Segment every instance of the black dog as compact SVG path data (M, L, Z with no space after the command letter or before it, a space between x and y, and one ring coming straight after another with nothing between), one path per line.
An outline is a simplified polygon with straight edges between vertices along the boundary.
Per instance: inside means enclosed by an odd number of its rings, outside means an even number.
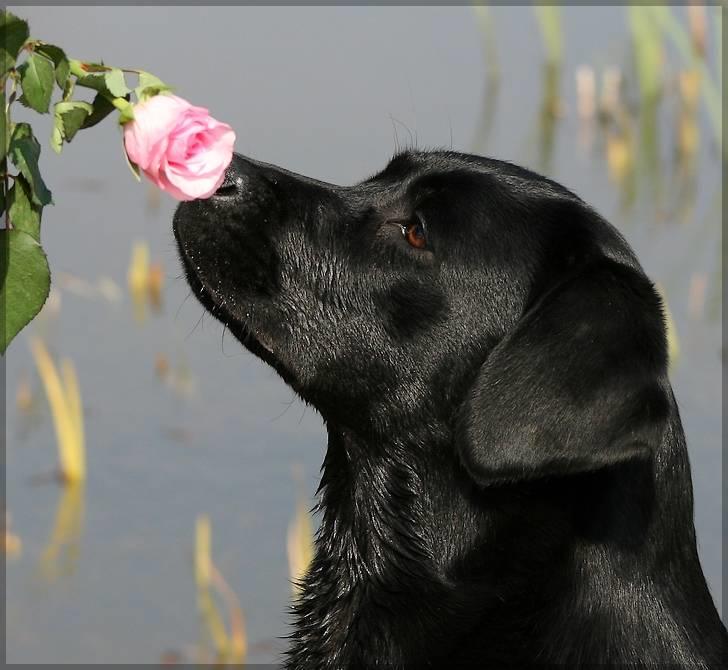
M696 552L691 481L683 429L668 379L665 333L660 300L623 237L578 197L548 179L508 163L450 152L414 152L397 155L383 172L353 187L332 186L236 155L221 188L211 200L181 204L173 225L190 284L204 305L323 416L330 436L321 485L321 526L316 539L316 555L295 608L295 627L288 668L622 666L726 668L728 638L708 591Z

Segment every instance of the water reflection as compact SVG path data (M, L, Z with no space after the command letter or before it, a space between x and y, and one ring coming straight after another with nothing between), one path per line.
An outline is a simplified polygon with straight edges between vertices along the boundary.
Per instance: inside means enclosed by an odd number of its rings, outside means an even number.
M487 153L488 140L496 117L498 95L500 88L500 70L496 46L496 32L493 16L489 6L475 6L475 11L478 24L483 36L482 42L485 61L485 81L476 128L472 143L473 150L477 153Z
M195 539L195 578L197 589L198 607L200 614L203 641L197 654L199 663L212 663L216 665L239 664L244 663L247 651L247 639L244 614L237 596L222 575L213 561L211 547L211 525L208 515L201 515L197 517ZM216 593L225 604L229 622L229 632L215 598Z
M146 241L136 241L133 245L127 275L127 282L132 304L134 319L139 324L146 322L148 306L154 314L160 314L163 306L164 273L161 263L157 262L150 263L150 255L149 246Z
M52 583L62 577L74 575L79 556L84 524L85 508L85 488L83 483L72 483L62 487L56 510L55 519L52 530L40 559L40 573L45 580Z
M3 528L4 534L4 554L7 559L15 559L19 558L22 550L22 543L18 535L11 531L11 518L9 512L5 512Z
M635 167L636 144L635 135L631 121L625 120L611 124L605 129L605 155L610 178L620 187L622 210L628 210L634 204L637 196L637 175Z
M675 218L685 223L694 219L697 190L697 155L700 147L701 135L697 116L699 106L702 76L700 72L695 68L680 71L678 79L679 86L678 90L675 153L675 170L679 186L677 198L679 208Z
M85 433L82 402L79 384L74 364L68 359L62 359L59 372L43 341L33 337L30 341L30 347L39 375L44 387L51 411L55 430L59 459L57 474L60 481L70 485L84 482L86 475Z
M155 373L158 379L177 396L182 397L190 397L194 395L197 388L197 384L190 367L186 356L181 352L173 365L168 355L164 352L158 352L155 357L154 364Z
M308 570L314 555L313 526L306 495L303 490L303 472L301 466L295 466L292 471L298 493L295 513L289 525L287 536L287 551L291 584L294 598L300 594L301 581Z
M552 163L554 147L555 134L558 122L563 116L563 106L560 95L561 69L561 62L547 61L543 69L543 82L542 97L538 121L539 150L538 163L541 170L547 173L552 172L553 167Z

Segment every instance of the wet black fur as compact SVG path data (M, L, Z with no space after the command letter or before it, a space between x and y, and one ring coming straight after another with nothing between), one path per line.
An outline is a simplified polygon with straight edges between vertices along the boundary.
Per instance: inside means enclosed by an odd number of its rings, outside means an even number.
M548 179L508 163L450 152L408 152L395 157L383 172L351 188L324 184L237 155L217 196L179 206L174 231L190 283L204 305L323 416L329 436L320 489L321 526L316 539L316 555L294 612L294 629L286 663L289 668L428 667L631 666L725 668L727 636L707 589L696 551L691 480L683 430L668 378L665 332L659 297L621 234L575 195ZM413 249L388 219L424 220L430 249Z

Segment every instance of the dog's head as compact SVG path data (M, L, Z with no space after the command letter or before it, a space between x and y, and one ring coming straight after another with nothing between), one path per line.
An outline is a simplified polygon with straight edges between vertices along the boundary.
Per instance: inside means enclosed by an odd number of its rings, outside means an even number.
M173 225L189 281L200 300L245 346L269 364L329 422L371 437L416 442L427 432L454 435L467 469L482 482L585 469L647 454L659 436L668 405L665 338L659 299L625 241L613 228L573 194L552 181L508 163L450 152L411 152L396 156L382 172L353 187L338 187L235 155L222 187L211 199L180 204Z

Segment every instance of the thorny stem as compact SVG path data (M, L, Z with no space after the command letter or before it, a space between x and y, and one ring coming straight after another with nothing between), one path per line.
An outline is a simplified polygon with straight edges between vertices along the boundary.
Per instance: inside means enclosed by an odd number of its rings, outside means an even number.
M0 83L2 87L2 99L3 103L1 111L4 115L4 135L0 140L3 144L3 157L0 163L0 176L2 179L2 192L4 203L4 228L9 230L12 226L9 214L9 209L10 203L8 198L9 190L9 179L17 179L16 175L10 174L8 167L8 156L10 145L10 139L12 132L12 127L10 113L10 108L16 97L17 79L18 75L16 70L12 69L1 78ZM7 90L8 80L10 80L10 87L9 91Z
M4 229L10 228L8 211L9 209L8 194L9 177L8 172L8 159L10 124L10 106L15 90L15 78L9 75L12 82L10 96L7 96L7 87L8 75L4 75L0 83L2 86L2 95L3 107L1 111L4 116L4 129L3 136L0 140L3 144L2 161L0 161L0 171L2 174L2 193L4 204Z
M81 78L92 74L111 71L114 69L118 69L124 72L138 75L147 74L144 70L132 68L115 68L105 65L88 63L74 59L69 59L69 64L71 73L78 78Z

